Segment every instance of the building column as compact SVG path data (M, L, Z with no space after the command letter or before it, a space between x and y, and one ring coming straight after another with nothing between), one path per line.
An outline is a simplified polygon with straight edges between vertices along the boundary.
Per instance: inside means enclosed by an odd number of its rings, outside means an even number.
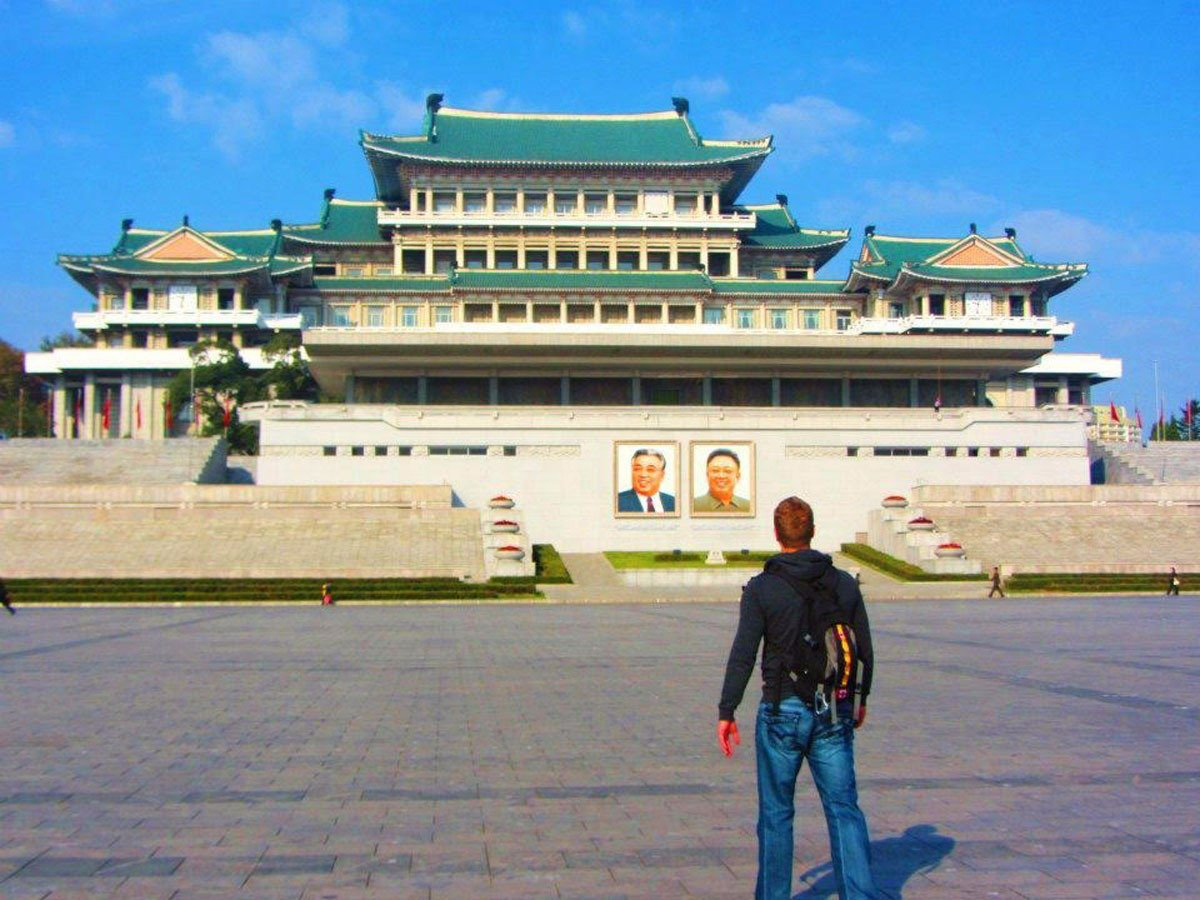
M560 379L560 403L564 406L570 405L570 379L568 375L563 375Z
M345 376L344 385L345 403L350 404L354 403L355 377L353 370Z
M433 274L435 270L434 251L431 237L427 237L425 248L425 274Z
M53 422L54 436L62 440L68 437L68 429L66 412L67 408L67 392L65 375L56 376L53 392Z
M83 413L84 421L80 436L90 440L96 437L95 417L96 408L95 399L95 372L87 372L85 376L83 406Z
M642 403L641 390L641 380L640 376L633 376L631 380L632 384L632 404L639 407Z
M850 379L844 376L841 380L841 405L844 407L850 407Z
M488 378L489 405L494 406L499 406L499 383L498 376L493 375Z
M919 390L918 379L914 377L915 378L910 378L909 399L910 408L917 408L919 405Z
M712 376L707 374L702 377L702 406L713 406L712 395Z
M419 375L417 385L417 401L418 405L427 405L428 401L428 379L426 375Z
M131 415L130 415L132 403L131 398L131 377L129 373L123 373L120 387L119 402L118 435L122 437L132 437Z
M778 377L771 377L771 403L773 407L777 407L781 406L781 379Z

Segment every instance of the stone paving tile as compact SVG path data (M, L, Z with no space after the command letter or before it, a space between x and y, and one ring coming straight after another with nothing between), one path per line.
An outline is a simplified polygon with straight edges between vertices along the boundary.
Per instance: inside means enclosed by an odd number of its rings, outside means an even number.
M532 607L346 608L318 618L312 610L44 610L5 623L0 679L21 704L6 715L0 778L0 897L159 897L492 897L747 896L756 876L752 698L742 705L743 745L731 762L712 746L715 699L737 613L734 603ZM871 612L880 670L867 728L858 733L859 788L870 825L877 880L891 897L1188 896L1200 879L1200 758L1195 709L1180 699L1200 694L1200 611L1191 600L1106 599L878 603ZM828 841L811 782L801 774L796 827L796 896L830 897Z

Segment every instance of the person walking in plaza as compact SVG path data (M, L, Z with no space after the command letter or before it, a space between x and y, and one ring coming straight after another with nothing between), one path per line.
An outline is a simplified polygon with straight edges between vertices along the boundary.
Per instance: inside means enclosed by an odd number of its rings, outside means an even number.
M1180 592L1180 580L1175 566L1171 566L1166 594L1168 596L1172 595L1179 596Z
M0 578L0 603L10 615L16 615L16 610L11 604L4 581Z
M870 867L870 846L866 819L858 805L853 754L854 730L864 724L873 668L873 657L868 620L862 596L853 576L834 567L829 556L810 548L814 530L813 511L807 502L792 496L779 503L774 512L775 535L781 551L743 588L738 625L729 656L719 704L718 746L730 758L740 740L735 717L762 644L762 701L758 707L755 736L759 808L757 828L758 852L757 900L790 900L794 852L793 837L796 779L806 758L827 820L834 874L840 898L872 898L878 896ZM855 652L862 666L861 705L855 714L852 693L836 692L831 704L805 680L792 678L793 650L818 599L816 593L852 627Z
M998 592L1001 598L1007 597L1006 596L1002 586L1000 568L994 565L991 574L991 588L988 595L989 600Z

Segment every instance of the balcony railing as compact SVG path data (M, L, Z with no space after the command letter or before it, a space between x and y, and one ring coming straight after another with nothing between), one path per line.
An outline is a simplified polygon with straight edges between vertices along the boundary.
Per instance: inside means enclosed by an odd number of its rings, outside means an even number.
M1067 336L1073 332L1073 323L1061 322L1054 316L1013 317L1007 316L931 316L915 315L902 317L872 317L859 320L859 332L866 334L901 334L924 331L947 332L998 332L1047 333L1057 336Z
M624 227L685 229L690 228L707 228L754 229L757 217L754 212L698 213L675 213L653 214L642 212L621 213L611 210L594 213L579 211L560 213L547 209L537 212L456 209L448 210L404 210L393 208L378 211L379 225L398 226L436 225L441 226L472 225L506 225L516 227L593 227L616 228Z
M255 326L269 328L291 329L300 327L300 314L276 314L264 313L254 308L237 310L200 309L187 311L158 309L144 310L122 309L73 313L73 324L77 330L100 330L113 326L159 327L174 325L197 326Z

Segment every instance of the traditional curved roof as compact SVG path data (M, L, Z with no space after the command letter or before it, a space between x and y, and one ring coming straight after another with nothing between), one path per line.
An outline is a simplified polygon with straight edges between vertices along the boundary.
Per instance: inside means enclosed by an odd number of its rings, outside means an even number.
M323 204L319 222L311 224L284 225L282 229L284 239L311 245L367 245L388 243L381 235L378 223L378 211L385 205L379 200L346 200L334 198L330 189Z
M876 234L870 229L865 237L858 259L852 262L846 290L862 290L872 287L886 287L889 291L907 289L919 281L952 284L1038 284L1048 297L1063 290L1088 274L1087 263L1048 264L1036 261L1017 243L1015 231L1010 228L1003 237L984 237L972 231L963 238L915 238Z
M560 167L602 168L615 167L663 168L731 166L735 173L721 194L731 203L772 149L772 136L749 140L709 140L700 136L689 119L686 102L673 111L636 114L596 115L485 112L440 106L440 95L431 95L421 135L399 136L360 132L360 143L375 175L379 197L396 200L401 192L395 166L397 162L436 164L449 166L478 165L529 168Z
M237 231L198 231L185 223L174 229L137 229L127 222L110 253L83 255L60 254L57 263L90 290L94 290L97 276L103 274L150 277L197 276L229 276L262 273L263 277L281 276L311 269L311 258L280 254L281 234L275 228Z

